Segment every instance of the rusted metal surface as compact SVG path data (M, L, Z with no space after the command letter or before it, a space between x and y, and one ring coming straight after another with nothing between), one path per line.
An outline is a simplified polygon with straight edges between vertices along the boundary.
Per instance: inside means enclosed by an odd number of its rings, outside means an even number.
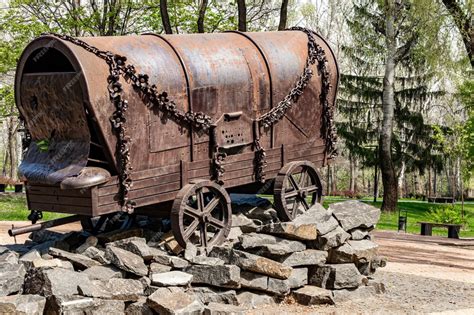
M274 190L274 201L278 216L283 221L292 221L300 213L307 211L313 205L318 202L322 202L322 195L323 189L320 176L314 164L308 161L295 161L287 164L281 169L275 179Z
M339 74L334 55L325 40L306 30L260 33L229 33L189 35L154 35L83 38L78 40L63 36L43 36L32 42L25 50L19 62L16 79L16 101L33 139L22 171L30 182L42 187L45 196L55 196L60 203L53 204L32 190L27 190L30 207L66 212L69 201L57 185L68 177L64 187L73 188L81 178L79 174L86 167L100 167L112 174L107 183L87 189L91 194L80 208L72 206L70 213L106 214L120 210L124 200L123 187L126 182L126 199L141 207L174 200L178 192L190 181L198 179L212 179L222 181L225 189L275 177L285 162L308 160L320 168L332 154L332 117ZM36 147L41 139L47 139L51 150L43 152ZM276 119L263 119L276 108L284 113ZM58 154L69 143L75 150L63 158ZM38 113L52 117L36 122L33 115ZM298 102L279 108L285 97ZM35 112L31 107L31 99L40 100ZM40 83L35 89L32 79ZM57 164L47 162L58 158Z
M80 215L74 215L72 216L66 217L52 220L31 225L17 228L13 228L8 231L9 235L11 236L15 236L36 231L53 227L79 221L84 217Z

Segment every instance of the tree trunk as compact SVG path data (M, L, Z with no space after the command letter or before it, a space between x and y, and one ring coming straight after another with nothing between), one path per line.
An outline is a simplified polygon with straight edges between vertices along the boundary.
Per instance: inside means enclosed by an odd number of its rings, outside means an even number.
M167 0L160 0L160 11L163 27L166 34L172 34L172 29L168 12L168 5Z
M351 154L349 158L350 172L350 179L349 190L351 191L355 191L355 172L354 159L352 155Z
M288 4L289 0L283 0L282 3L280 11L280 19L279 23L278 30L285 30L287 27L288 6Z
M386 38L387 54L385 62L385 73L383 81L383 113L382 128L380 136L380 162L384 192L382 206L382 210L389 211L395 210L397 205L398 195L397 180L393 162L391 149L392 141L393 124L395 103L394 94L395 67L396 41L396 36L394 22L394 0L385 0L385 4L386 24L385 28L386 32Z
M468 55L472 68L474 68L474 23L472 15L464 12L459 2L455 0L442 0L443 4L445 5L453 19L460 33ZM467 2L466 6L470 6L469 2Z
M204 27L204 23L205 15L207 8L208 4L208 0L201 0L201 3L199 9L199 13L197 23L198 29L198 33L203 33L205 32Z
M238 30L244 32L248 31L247 30L247 14L246 1L244 0L237 0L238 12Z
M398 177L398 184L399 196L404 196L405 193L406 195L406 190L404 189L405 177L406 164L405 161L402 161L402 163L400 171Z

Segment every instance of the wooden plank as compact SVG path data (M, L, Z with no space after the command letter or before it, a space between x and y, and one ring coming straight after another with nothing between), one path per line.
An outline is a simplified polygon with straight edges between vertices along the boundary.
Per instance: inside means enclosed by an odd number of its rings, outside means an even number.
M65 196L83 198L90 198L91 194L90 189L68 189L66 190L62 189L58 186L35 185L28 184L26 188L27 193L38 195L61 196Z
M132 190L136 190L168 183L179 180L181 174L177 173L172 173L166 175L135 181L133 183ZM117 194L119 190L119 186L118 183L113 186L103 186L99 187L99 196L103 196L113 194Z
M253 175L255 171L253 167L251 168L250 168L228 172L227 171L224 173L223 180L225 181L237 178L244 177L249 175ZM280 162L278 161L273 163L268 163L266 167L264 169L265 172L269 171L278 170L280 169Z
M137 207L141 207L154 204L158 204L162 202L174 200L177 193L175 190L174 192L170 192L151 196L142 197L142 198L133 199L136 203ZM106 205L102 205L97 208L95 215L100 215L120 211L120 206L118 202L109 204Z
M292 160L306 156L310 156L318 154L324 155L325 148L324 146L321 146L317 147L310 147L305 149L293 151L288 150L287 157L288 160Z
M54 204L47 203L31 202L30 205L30 209L33 210L44 211L64 213L75 214L88 215L88 216L92 215L92 208L90 207L86 207L74 205L70 205Z
M91 207L92 203L90 198L80 198L65 196L52 196L42 195L30 194L30 202L35 203L43 203L56 204L69 205L73 206L75 205L82 206L87 206Z
M180 183L179 178L177 182L162 184L164 185L159 185L137 190L132 190L129 194L129 198L135 201L140 198L149 196L153 196L161 194L172 191L178 191L180 188ZM119 201L119 194L113 194L111 195L99 196L99 206L115 203Z

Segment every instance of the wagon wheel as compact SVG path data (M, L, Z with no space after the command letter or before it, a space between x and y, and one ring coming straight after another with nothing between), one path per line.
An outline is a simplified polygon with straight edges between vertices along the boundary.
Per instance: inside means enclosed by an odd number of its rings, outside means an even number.
M185 185L178 193L171 210L171 224L174 236L178 243L184 248L188 242L207 249L215 245L221 244L226 238L229 233L231 226L231 214L230 198L225 189L216 183L206 180L199 180L193 183Z
M278 216L283 221L292 221L297 215L306 211L317 202L321 202L323 190L319 174L314 165L308 161L295 161L287 164L281 169L275 179L274 190L274 201Z
M134 224L135 216L127 213L122 212L114 213L95 217L85 216L81 219L81 223L83 230L89 233L94 235L106 232L117 230L128 229Z

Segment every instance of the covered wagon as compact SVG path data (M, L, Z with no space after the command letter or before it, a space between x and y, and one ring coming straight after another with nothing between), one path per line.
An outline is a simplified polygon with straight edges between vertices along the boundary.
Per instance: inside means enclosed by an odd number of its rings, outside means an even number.
M153 216L169 216L175 239L184 247L188 241L207 247L225 240L231 225L231 204L228 192L272 191L276 210L281 220L291 220L300 212L321 201L323 191L318 169L328 163L335 154L335 136L333 117L339 73L335 57L328 44L317 34L307 29L295 28L287 31L254 33L230 32L208 34L152 35L77 38L49 33L34 40L27 46L18 63L15 85L16 102L27 131L27 148L19 170L27 181L26 192L33 222L43 210L75 215L49 224L53 225L81 219L84 227L96 231L106 222L116 218L116 213L142 213ZM26 232L45 226L39 223L29 227L11 230L11 234Z

